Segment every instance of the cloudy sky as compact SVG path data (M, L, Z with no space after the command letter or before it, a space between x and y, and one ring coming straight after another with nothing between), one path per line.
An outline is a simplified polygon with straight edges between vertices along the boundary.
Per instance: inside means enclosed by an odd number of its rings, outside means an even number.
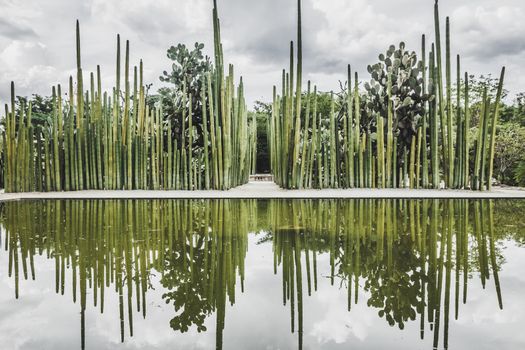
M66 84L68 77L75 72L75 20L79 18L81 25L83 67L85 72L93 71L100 63L106 89L114 83L116 33L131 41L131 61L136 64L141 57L144 61L146 82L153 83L154 89L160 86L158 76L171 66L165 54L167 47L181 42L191 46L196 41L205 42L207 54L211 54L212 31L211 20L212 0L0 0L0 103L8 101L9 81L16 81L17 95L50 94L52 84ZM421 34L425 33L433 40L433 0L303 0L304 14L304 76L326 91L339 88L338 81L344 79L348 62L366 79L366 65L375 62L379 53L387 49L389 45L405 41L409 49L419 51ZM221 20L225 60L236 65L236 75L244 77L249 105L258 99L267 100L271 98L272 85L279 83L281 69L287 66L289 41L295 38L296 0L218 0ZM525 90L525 75L522 68L525 49L525 2L521 0L440 0L441 16L450 15L452 24L452 49L463 56L463 68L476 75L490 73L497 76L502 65L507 66L507 87L513 94Z

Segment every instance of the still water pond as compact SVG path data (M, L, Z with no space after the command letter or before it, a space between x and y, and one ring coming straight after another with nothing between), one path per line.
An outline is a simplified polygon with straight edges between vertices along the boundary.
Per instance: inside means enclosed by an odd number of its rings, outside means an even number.
M0 204L0 349L7 349L348 349L525 349L525 272L525 201L417 200L210 200L120 201L53 201L11 202Z

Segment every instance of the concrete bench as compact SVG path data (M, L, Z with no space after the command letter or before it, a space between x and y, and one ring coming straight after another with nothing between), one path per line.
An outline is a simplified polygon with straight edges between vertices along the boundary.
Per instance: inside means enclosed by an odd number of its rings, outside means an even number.
M273 175L269 174L253 174L255 175L250 175L250 181L263 181L272 182L273 180Z

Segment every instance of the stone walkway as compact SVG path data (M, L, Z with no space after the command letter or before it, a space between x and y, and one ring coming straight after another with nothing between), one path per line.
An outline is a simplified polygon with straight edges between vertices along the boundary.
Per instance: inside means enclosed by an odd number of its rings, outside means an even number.
M350 189L296 190L285 190L278 187L275 183L266 181L257 181L226 191L209 190L189 191L177 191L123 190L116 191L94 190L67 192L27 193L0 193L0 201L17 200L56 199L215 199L228 198L265 199L278 198L287 199L356 198L462 198L466 199L485 198L492 198L525 199L525 189L494 187L492 191L445 190L411 189Z

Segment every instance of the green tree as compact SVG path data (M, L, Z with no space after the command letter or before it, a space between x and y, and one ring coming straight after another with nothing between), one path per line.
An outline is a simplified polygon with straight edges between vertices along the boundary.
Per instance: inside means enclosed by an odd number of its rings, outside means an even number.
M259 114L263 114L270 115L272 112L272 103L268 102L265 102L258 100L254 102L254 111Z
M205 243L206 238L201 236L194 242L187 243L186 239L175 242L175 246L171 254L167 254L164 267L164 273L161 280L161 285L168 290L161 296L167 304L173 304L174 309L177 313L170 321L170 325L173 330L183 332L187 332L194 324L199 332L206 331L205 321L215 310L213 295L209 295L207 291L207 282L209 278L210 270L210 265L204 264L206 257L212 255ZM193 252L191 256L186 253L189 251ZM189 248L188 244L195 245Z
M516 178L516 172L519 164L525 164L525 128L517 124L509 122L503 124L498 128L497 132L495 150L495 166L494 173L500 182L511 185L519 184L515 182L521 182L521 186L525 184L525 181L520 181L521 177Z
M270 114L258 112L248 112L248 117L251 121L255 114L255 118L257 125L257 150L256 173L269 173L271 169L270 168L269 141L267 135L267 125Z
M256 173L268 173L272 170L270 168L269 142L267 134L268 122L272 112L272 104L258 100L254 102L253 112L250 112L248 117L251 121L254 113L257 125L257 152Z
M504 105L503 113L501 115L501 119L504 121L509 121L520 125L525 127L525 92L521 92L516 94L515 98L511 106Z
M499 79L494 77L490 74L486 75L481 75L477 77L473 75L469 75L469 93L470 125L473 127L478 125L480 118L482 103L482 98L485 87L487 89L487 95L493 102L495 99L497 94ZM503 89L502 94L502 101L500 107L500 121L510 121L511 117L511 112L503 102L508 95L508 90ZM457 94L455 85L453 88L453 95ZM464 86L464 79L461 80L461 85ZM455 101L455 97L453 97L452 101Z
M51 122L52 115L53 109L53 101L51 96L43 96L38 94L34 94L30 97L22 96L16 96L15 102L16 112L16 116L18 120L22 106L27 110L30 102L31 104L32 124L36 126L37 125L44 125ZM5 121L5 119L2 120L2 126Z

